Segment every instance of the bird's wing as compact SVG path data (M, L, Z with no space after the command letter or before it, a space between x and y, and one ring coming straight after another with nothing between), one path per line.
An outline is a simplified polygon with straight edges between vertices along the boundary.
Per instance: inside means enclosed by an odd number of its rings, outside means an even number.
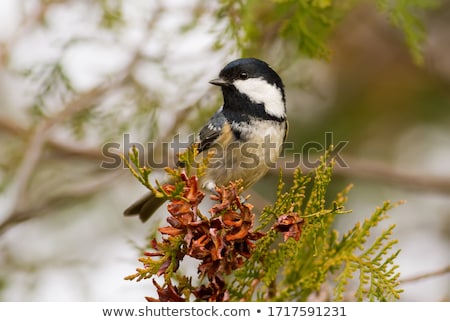
M200 130L199 134L199 138L198 151L201 152L208 149L218 138L221 134L225 127L227 123L226 117L222 114L220 110L215 113L202 129Z

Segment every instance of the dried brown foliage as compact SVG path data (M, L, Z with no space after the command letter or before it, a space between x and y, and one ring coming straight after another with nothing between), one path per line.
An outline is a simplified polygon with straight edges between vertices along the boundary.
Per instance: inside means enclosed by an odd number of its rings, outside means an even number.
M200 189L197 176L188 177L185 173L181 173L182 190L177 185L167 184L160 187L169 198L170 202L167 207L169 214L167 221L169 225L158 229L162 236L161 242L153 239L150 244L153 251L144 253L147 258L140 259L144 264L144 269L138 269L138 273L126 278L133 279L151 278L153 275L166 277L163 287L153 280L157 290L158 298L146 297L147 301L186 301L192 294L197 300L206 301L226 301L230 298L227 289L226 276L242 266L247 258L251 258L256 241L265 234L253 230L255 215L252 211L253 206L240 196L241 190L239 182L232 182L228 186L216 188L216 194L210 197L217 202L209 211L210 217L204 216L200 213L199 206L206 195ZM186 255L200 261L198 271L200 280L207 281L198 286L191 286L190 279L185 278L186 283L181 283L177 286L173 285L172 278ZM303 220L295 214L285 214L272 228L283 233L285 239L292 237L298 240L300 236Z

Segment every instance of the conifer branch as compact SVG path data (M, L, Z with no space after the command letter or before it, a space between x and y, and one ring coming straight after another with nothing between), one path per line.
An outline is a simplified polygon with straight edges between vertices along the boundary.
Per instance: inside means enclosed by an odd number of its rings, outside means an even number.
M152 301L185 301L194 298L198 300L221 301L229 300L304 301L316 294L333 279L334 283L333 296L334 300L342 300L345 294L349 293L349 281L358 277L358 287L353 291L355 300L397 300L400 293L396 260L399 251L393 249L398 241L391 239L394 224L385 230L368 246L368 239L374 227L387 218L387 212L396 205L387 201L362 223L358 223L341 237L333 228L335 217L351 213L345 207L350 186L346 188L331 202L326 200L327 188L331 180L333 163L326 154L313 172L303 174L299 168L293 173L294 181L291 187L286 188L280 176L276 202L263 210L260 219L261 226L253 230L255 216L252 212L253 206L239 197L240 191L238 183L231 183L226 187L217 188L217 195L211 198L219 202L210 209L211 218L201 214L198 207L205 195L199 191L197 176L192 175L191 169L176 169L168 170L174 179L178 179L179 190L176 184L157 186L156 191L162 192L159 196L170 201L168 208L170 215L167 220L170 225L158 229L162 236L162 242L153 239L149 247L153 249L138 260L145 266L125 279L138 281L164 275L164 285L155 284L159 298L146 298ZM207 284L193 285L191 277L181 274L182 285L178 274L179 262L187 256L199 259L198 273L201 281L207 278ZM140 167L136 149L129 157L136 169L130 169L135 177L151 190L152 186L141 176L146 176L148 170ZM188 168L195 155L187 151L181 158Z

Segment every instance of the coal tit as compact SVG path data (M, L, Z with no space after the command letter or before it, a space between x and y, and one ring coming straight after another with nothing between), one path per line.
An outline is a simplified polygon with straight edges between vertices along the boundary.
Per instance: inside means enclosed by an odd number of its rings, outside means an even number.
M221 71L218 78L209 82L222 88L224 103L203 127L200 131L196 142L198 151L196 159L200 161L210 150L214 151L204 175L199 179L203 189L214 192L216 186L226 185L231 181L242 179L243 188L246 189L263 177L270 168L274 166L279 156L287 133L286 102L283 83L280 77L267 63L255 58L245 58L235 60L226 65ZM165 201L161 198L156 198L152 193L148 193L125 210L124 215L138 215L144 223Z

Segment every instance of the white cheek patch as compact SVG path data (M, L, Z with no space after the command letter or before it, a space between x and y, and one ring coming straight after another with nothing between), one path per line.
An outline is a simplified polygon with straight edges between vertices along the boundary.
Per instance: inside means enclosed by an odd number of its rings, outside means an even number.
M271 115L280 118L285 118L286 116L285 107L280 89L275 86L270 84L261 78L251 78L244 80L236 80L233 84L239 92L249 97L252 102L260 104L264 104L266 112Z

